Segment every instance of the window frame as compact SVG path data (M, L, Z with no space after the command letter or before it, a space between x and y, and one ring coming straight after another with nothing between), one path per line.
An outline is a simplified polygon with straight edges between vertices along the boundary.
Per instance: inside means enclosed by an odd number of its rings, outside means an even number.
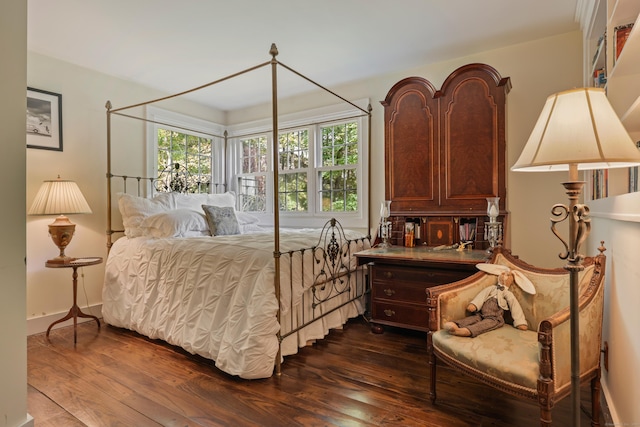
M212 160L211 169L212 173L210 191L220 193L227 191L229 186L226 177L226 159L224 135L224 127L216 123L149 105L146 109L147 128L147 154L146 174L150 177L157 177L161 171L157 167L158 150L157 141L158 129L164 129L186 134L212 139Z
M303 128L309 128L309 153L308 212L297 212L279 211L281 225L293 227L319 227L332 218L337 218L343 226L353 228L366 228L368 223L369 197L369 129L367 117L363 112L350 105L332 105L330 106L279 116L279 133L293 131ZM351 121L358 121L358 163L356 167L358 194L358 210L353 212L321 212L321 184L318 180L318 174L324 168L317 163L321 156L321 150L320 131L320 126L344 123ZM241 149L241 140L262 136L266 136L268 149L267 198L266 212L253 214L261 218L261 224L273 225L274 203L273 191L277 191L273 181L273 133L271 129L271 118L257 121L244 123L228 127L228 154L229 158L228 181L231 190L238 191L237 178L241 172L241 166L238 154ZM353 103L366 109L369 104L369 99L363 99Z

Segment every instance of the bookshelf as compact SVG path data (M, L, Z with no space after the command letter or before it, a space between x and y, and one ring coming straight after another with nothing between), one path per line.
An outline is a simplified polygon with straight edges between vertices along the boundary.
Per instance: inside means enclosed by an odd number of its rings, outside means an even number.
M611 103L631 137L635 141L640 141L640 0L594 0L590 2L593 15L583 20L583 30L585 35L584 52L584 83L588 86L598 86L598 82L594 80L594 72L604 66L605 80L604 87ZM627 221L640 222L640 197L637 168L623 168L604 171L585 171L585 179L588 183L585 189L585 197L591 209L591 216ZM616 34L623 27L628 33L623 48L617 53ZM604 41L599 44L600 37Z
M604 87L611 104L634 141L640 141L640 0L595 0L593 4L593 17L588 20L589 24L585 31L585 72L584 76L585 86L601 86L594 76L597 70L604 69ZM586 199L596 200L614 197L638 191L638 168L623 168L604 171L587 171L585 179L588 183L585 194ZM621 32L624 32L624 46L620 48Z

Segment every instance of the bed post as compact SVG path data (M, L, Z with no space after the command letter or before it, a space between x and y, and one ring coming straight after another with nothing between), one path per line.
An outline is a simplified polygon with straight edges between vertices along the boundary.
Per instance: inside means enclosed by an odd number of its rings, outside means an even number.
M110 101L108 100L105 105L107 118L107 151L106 155L107 161L107 172L106 176L107 180L107 232L106 230L107 238L107 249L109 253L112 246L112 221L111 178L111 111L112 105Z
M367 120L368 124L368 142L367 140L368 148L367 154L368 182L368 194L367 198L368 204L367 214L368 218L367 223L367 236L371 237L371 197L372 193L371 184L371 169L372 171L371 160L372 156L371 152L372 146L371 142L372 138L371 134L372 128L372 105L369 103L367 108L368 114Z
M278 183L279 176L278 165L278 117L277 72L277 62L276 58L278 51L275 43L272 43L269 53L272 55L271 65L272 73L272 129L273 135L272 139L273 147L273 198L274 220L274 259L275 267L274 286L277 305L278 303L277 318L278 324L281 324L281 318L280 299L281 295L280 272L280 253L279 230L279 218ZM281 361L282 357L281 342L281 331L277 333L278 343L278 351L276 356L275 367L276 375L281 375Z

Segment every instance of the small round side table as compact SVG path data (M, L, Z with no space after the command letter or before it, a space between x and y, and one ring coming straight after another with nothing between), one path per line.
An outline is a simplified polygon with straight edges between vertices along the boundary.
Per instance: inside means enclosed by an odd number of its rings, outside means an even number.
M74 345L77 343L77 319L78 317L94 319L97 323L99 330L100 328L100 324L99 320L96 316L88 314L82 312L80 308L77 304L77 279L78 275L77 270L80 267L95 265L102 263L103 259L100 257L88 257L84 258L76 258L69 262L65 263L46 262L44 267L51 268L72 268L73 272L72 276L73 282L73 305L66 316L53 322L48 328L46 332L47 338L53 326L69 319L73 318L74 330Z

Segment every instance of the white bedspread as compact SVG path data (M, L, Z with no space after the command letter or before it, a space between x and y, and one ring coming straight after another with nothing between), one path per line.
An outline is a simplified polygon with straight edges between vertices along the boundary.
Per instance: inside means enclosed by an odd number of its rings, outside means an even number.
M103 289L103 318L108 324L133 330L151 338L163 340L193 353L212 359L222 371L248 379L268 377L272 375L278 347L277 333L280 327L276 319L277 307L274 288L273 232L232 236L181 238L121 238L112 246L106 265L105 281ZM330 328L341 326L347 319L361 314L362 308L359 304L349 304L322 321L316 323L305 333L294 335L283 342L283 355L295 353L306 341L324 336ZM295 250L317 244L320 230L281 230L281 251ZM291 316L289 300L293 297L295 306L301 292L291 293L288 286L290 273L288 268L282 267L282 292L281 305L286 316ZM358 233L345 231L347 238L352 239L362 236ZM300 271L292 271L295 281L301 280ZM310 268L305 268L305 276L312 274ZM312 280L308 276L303 283L310 284Z

